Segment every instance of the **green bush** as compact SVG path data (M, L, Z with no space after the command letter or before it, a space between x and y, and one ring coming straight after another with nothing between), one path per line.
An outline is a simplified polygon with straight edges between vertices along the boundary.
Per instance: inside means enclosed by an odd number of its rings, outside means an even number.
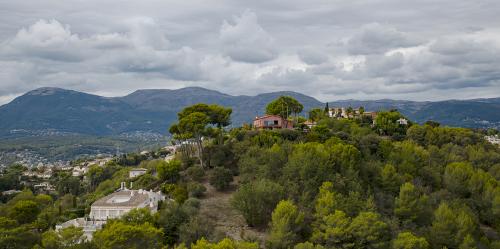
M232 181L233 177L232 172L228 169L227 169L220 167L216 167L211 173L209 181L211 185L215 187L218 190L223 190L227 189Z
M203 196L206 191L206 187L203 185L197 182L192 182L187 185L187 189L190 197L194 197L199 198Z
M193 167L189 167L186 171L187 176L192 180L194 181L201 182L203 179L205 175L205 172L203 168L199 166L191 166Z

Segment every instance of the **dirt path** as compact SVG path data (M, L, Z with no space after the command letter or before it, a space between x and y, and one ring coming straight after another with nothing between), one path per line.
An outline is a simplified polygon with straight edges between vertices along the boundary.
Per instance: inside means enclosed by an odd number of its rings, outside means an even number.
M235 183L232 184L232 188L229 191L219 192L207 182L203 184L207 189L205 195L201 200L200 214L205 216L212 220L216 226L217 229L225 233L229 237L236 240L242 240L247 239L264 241L265 237L265 233L249 227L247 226L243 216L233 209L230 203L230 199L235 190Z

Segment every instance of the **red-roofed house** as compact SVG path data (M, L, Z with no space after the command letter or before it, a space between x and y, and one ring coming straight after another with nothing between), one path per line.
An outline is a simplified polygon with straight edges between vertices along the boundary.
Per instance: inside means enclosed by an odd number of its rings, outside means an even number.
M256 117L253 122L253 124L254 128L261 129L293 129L293 125L292 121L288 121L277 115L267 115L260 117Z

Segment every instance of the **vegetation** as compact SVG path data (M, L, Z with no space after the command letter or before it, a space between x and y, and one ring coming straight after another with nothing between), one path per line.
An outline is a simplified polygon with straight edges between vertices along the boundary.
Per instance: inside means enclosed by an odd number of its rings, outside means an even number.
M392 248L396 249L497 248L500 244L500 148L485 141L481 132L463 128L444 127L432 122L421 125L411 123L399 124L397 120L404 117L395 110L378 114L374 125L362 118L336 119L327 118L323 109L313 110L310 116L318 125L310 129L257 131L242 127L227 132L222 128L229 123L230 111L224 108L201 104L185 108L179 115L179 122L172 130L180 141L197 141L193 143L184 143L175 160L170 161L146 159L132 155L117 159L102 167L91 167L85 178L75 178L62 172L57 173L51 181L58 185L53 195L35 194L26 190L4 201L0 208L0 248L198 248L270 248L319 249L328 248L351 249ZM102 230L95 233L93 241L78 241L82 231L76 228L53 231L54 224L89 213L89 205L98 198L110 193L118 187L120 182L130 182L127 174L132 165L146 168L148 172L134 180L134 187L160 190L173 200L162 203L157 213L152 214L145 210L134 210L119 219L109 221ZM200 211L200 198L211 198L215 191L208 184L231 196L232 208L238 211L250 228L267 234L266 239L229 236L211 220L212 214ZM15 165L4 174L18 176L22 169ZM274 101L271 110L283 101L295 102L287 97ZM213 113L225 113L220 120ZM5 181L7 185L16 187L14 182ZM236 186L236 191L228 187L230 183Z

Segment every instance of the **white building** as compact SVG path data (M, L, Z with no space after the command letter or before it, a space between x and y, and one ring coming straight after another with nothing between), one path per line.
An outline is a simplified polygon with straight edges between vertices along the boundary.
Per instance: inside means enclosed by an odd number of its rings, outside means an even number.
M334 107L335 108L330 108L328 111L328 116L331 118L348 118L348 114L347 113L346 108L342 107L338 108Z
M493 144L500 145L500 137L497 135L493 135L489 136L485 136L485 139L489 142Z
M88 171L88 167L80 166L75 166L72 171L72 176L77 177L85 175Z
M89 216L84 218L79 218L71 220L56 226L56 230L66 228L71 226L82 227L86 238L91 241L93 232L102 228L102 225L105 224L108 219L118 218L127 213L131 210L137 208L148 208L153 213L157 212L159 202L165 200L165 197L160 191L156 192L139 189L140 190L130 190L125 187L125 183L121 183L121 188L115 192L96 201L91 206L91 210Z
M138 208L148 208L154 214L157 210L159 201L165 200L165 198L160 191L156 192L143 190L131 190L125 189L123 184L122 190L111 194L98 200L91 205L91 210L89 218L93 220L106 220L110 218L118 218L133 209Z
M399 125L408 125L408 120L404 118L401 118L396 121Z
M134 178L138 176L143 175L147 172L147 169L141 168L134 168L129 171L129 178Z

